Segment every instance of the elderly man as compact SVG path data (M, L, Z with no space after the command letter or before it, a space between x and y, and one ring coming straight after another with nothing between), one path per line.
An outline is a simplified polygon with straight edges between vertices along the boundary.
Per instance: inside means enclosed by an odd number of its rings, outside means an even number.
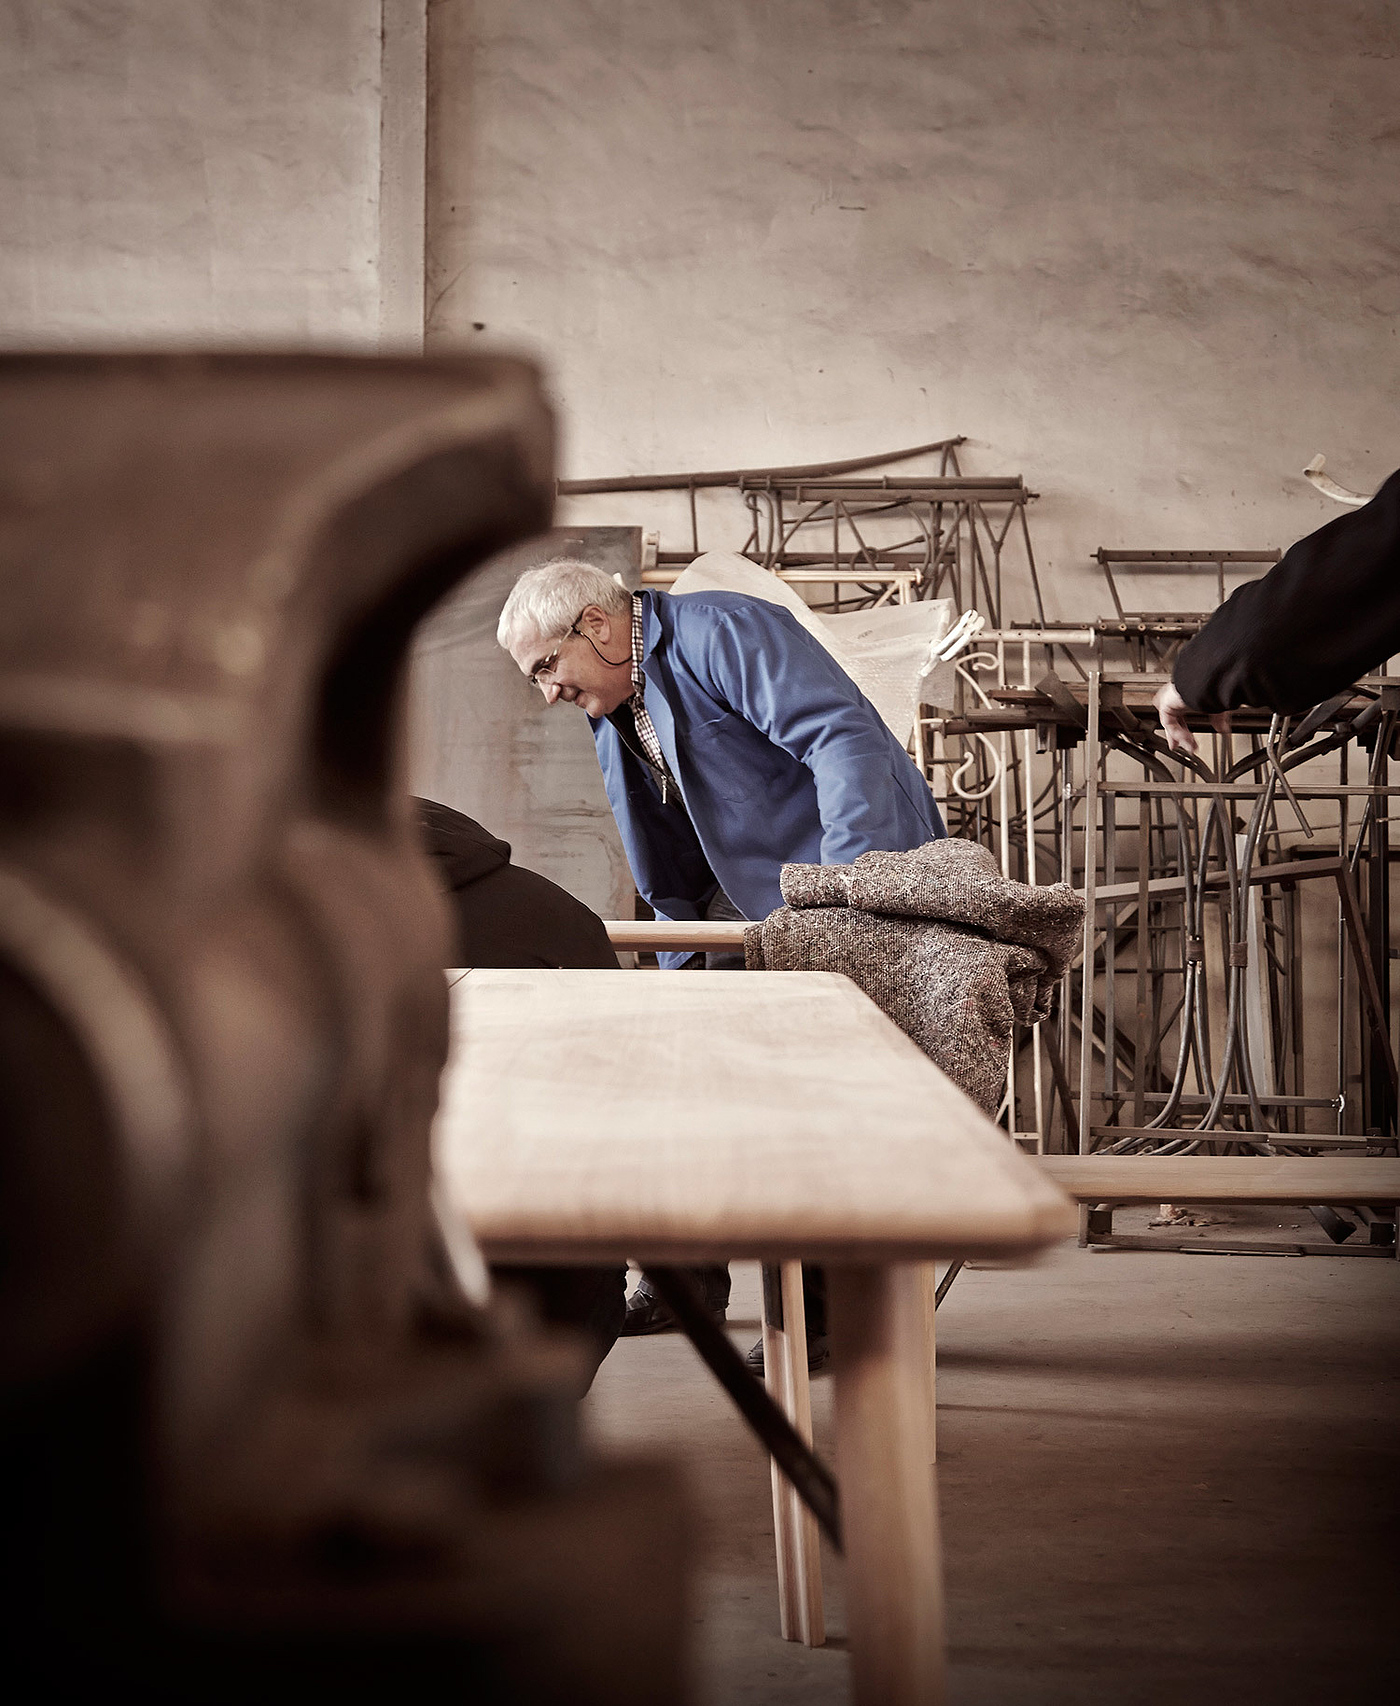
M564 559L525 572L513 588L500 617L497 640L550 703L574 703L590 718L608 796L639 892L661 918L680 921L722 916L762 919L782 904L778 878L785 863L847 863L869 850L909 850L945 833L925 780L875 710L834 658L785 609L744 595L710 590L678 597L654 590L631 595L599 568ZM631 1302L626 1332L655 1331L673 1325L661 1304L642 1290ZM718 1313L727 1304L728 1280L723 1269L705 1274L708 1301ZM817 1309L808 1315L815 1362L822 1359L825 1331L816 1283ZM687 963L686 955L663 955L669 967Z

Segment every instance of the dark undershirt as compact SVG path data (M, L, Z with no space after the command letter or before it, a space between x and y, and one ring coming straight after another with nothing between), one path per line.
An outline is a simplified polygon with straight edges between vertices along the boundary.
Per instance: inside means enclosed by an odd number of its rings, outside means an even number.
M623 744L647 769L661 793L663 804L684 814L686 809L678 784L668 770L656 766L646 752L638 735L633 705L630 699L607 715L607 719L616 729Z

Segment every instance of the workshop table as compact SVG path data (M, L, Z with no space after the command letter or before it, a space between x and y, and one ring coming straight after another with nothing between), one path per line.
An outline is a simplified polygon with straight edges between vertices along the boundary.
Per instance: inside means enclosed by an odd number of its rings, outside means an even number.
M647 972L474 970L453 976L453 1044L434 1141L439 1211L468 1223L489 1261L520 1263L694 1264L739 1259L826 1263L854 1693L861 1706L927 1706L944 1698L943 1612L922 1265L937 1259L1004 1258L1031 1253L1076 1230L1076 1209L847 977L828 973Z

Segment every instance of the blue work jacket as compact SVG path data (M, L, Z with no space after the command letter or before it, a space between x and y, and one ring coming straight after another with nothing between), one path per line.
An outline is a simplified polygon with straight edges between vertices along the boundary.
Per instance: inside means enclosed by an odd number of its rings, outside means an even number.
M646 682L645 703L667 762L683 793L686 811L664 804L653 774L606 719L590 719L605 785L637 887L660 919L697 920L720 885L746 918L761 919L783 904L778 881L783 863L846 864L868 850L907 850L946 834L925 779L874 708L828 651L782 608L743 594L711 591L679 596L644 592L642 670ZM683 963L686 954L661 955L667 965Z

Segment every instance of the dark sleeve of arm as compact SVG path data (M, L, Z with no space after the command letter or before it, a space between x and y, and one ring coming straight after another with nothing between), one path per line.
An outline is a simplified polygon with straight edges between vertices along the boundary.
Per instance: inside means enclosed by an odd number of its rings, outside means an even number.
M1368 504L1330 522L1292 546L1266 576L1237 590L1179 655L1174 669L1174 684L1189 708L1202 713L1217 713L1248 705L1292 715L1332 696L1400 650L1400 474L1392 474Z

